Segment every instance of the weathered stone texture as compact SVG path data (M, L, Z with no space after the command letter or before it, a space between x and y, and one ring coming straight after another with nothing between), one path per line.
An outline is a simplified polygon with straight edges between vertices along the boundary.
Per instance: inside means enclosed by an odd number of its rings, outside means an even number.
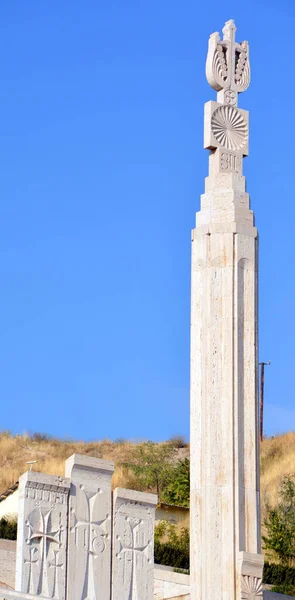
M16 573L16 590L22 592L61 600L65 600L66 584L66 560L69 481L65 478L52 476L29 471L20 477L19 488L20 507L18 521Z
M114 541L113 558L112 600L153 600L154 594L154 563L153 559L154 549L154 531L155 509L157 502L157 495L117 488L114 492L113 504L114 508L113 525L113 537Z
M249 79L247 43L235 44L235 25L230 20L224 28L224 40L220 41L217 33L210 37L207 67L208 79L215 89L220 90L218 102L208 102L205 108L205 147L210 149L209 174L192 238L191 340L191 600L217 600L240 600L262 595L261 584L263 560L260 554L258 425L257 410L257 233L242 170L243 157L248 154L248 113L237 108L237 94ZM223 76L218 65L223 55Z
M110 600L111 588L111 513L112 509L111 502L111 481L114 469L113 462L75 454L66 461L66 475L70 478L71 486L69 504L69 513L70 517L68 551L68 591L67 595L69 600Z

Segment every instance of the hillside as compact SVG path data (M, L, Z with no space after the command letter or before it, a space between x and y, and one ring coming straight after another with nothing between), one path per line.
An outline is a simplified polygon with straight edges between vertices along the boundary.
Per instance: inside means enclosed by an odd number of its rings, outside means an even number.
M4 431L0 436L0 493L12 485L27 468L26 462L32 460L38 460L38 464L34 466L34 470L42 471L46 473L60 475L64 475L64 461L74 452L98 457L114 461L116 465L113 483L114 487L119 486L137 488L137 478L130 470L119 466L123 462L132 462L132 454L136 446L135 442L118 441L114 442L107 440L95 442L80 442L51 439L38 433L33 436L14 436ZM294 432L264 440L261 449L261 502L263 507L267 498L273 501L282 478L285 474L295 474L295 434ZM189 447L178 448L176 439L175 460L189 456Z
M56 475L64 475L65 465L65 460L74 453L85 454L115 462L115 471L113 479L113 487L126 487L137 489L138 485L138 479L130 469L119 466L124 462L132 462L132 454L139 443L120 440L113 442L109 440L90 442L69 441L50 438L42 434L35 434L31 436L13 436L9 433L3 431L0 435L0 493L4 491L17 481L20 475L28 469L27 461L38 460L38 463L33 466L34 470ZM189 447L177 448L181 443L176 437L175 442L174 461L189 456Z

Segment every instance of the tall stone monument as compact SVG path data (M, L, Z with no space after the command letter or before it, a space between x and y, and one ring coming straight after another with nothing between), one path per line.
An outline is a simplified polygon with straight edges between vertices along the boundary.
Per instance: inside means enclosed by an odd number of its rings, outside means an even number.
M226 600L257 599L263 597L261 587L263 563L260 545L259 498L259 458L257 404L257 234L243 175L243 158L248 155L248 112L237 107L238 94L246 90L250 82L249 50L247 42L235 43L236 28L233 21L228 21L223 30L223 40L217 32L210 36L206 69L207 81L217 92L217 100L205 103L205 116L204 147L209 150L209 172L192 236L191 357L191 600Z

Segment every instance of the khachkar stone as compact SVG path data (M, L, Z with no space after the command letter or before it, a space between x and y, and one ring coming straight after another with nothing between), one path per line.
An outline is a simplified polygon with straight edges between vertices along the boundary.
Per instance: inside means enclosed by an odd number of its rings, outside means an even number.
M206 70L208 82L217 92L217 102L208 102L205 106L205 147L210 150L208 175L192 239L191 354L191 600L247 600L260 598L263 562L260 545L259 494L259 462L257 397L257 234L242 171L243 159L248 153L248 112L237 107L238 94L248 87L250 80L249 53L247 41L237 45L235 38L236 29L233 20L225 23L223 41L216 32L210 37Z
M66 596L66 563L67 535L68 499L70 483L66 478L46 475L30 471L21 476L19 483L19 508L17 542L16 581L16 590L22 592L59 600L64 600Z
M67 593L68 600L110 600L111 592L111 527L112 523L111 514L112 510L111 501L111 481L115 466L112 462L91 457L75 454L66 461L66 475L70 478L71 484L69 504L68 576Z
M154 600L154 582L153 578L154 564L154 531L155 511L157 500L157 495L117 488L114 492L113 501L113 566L112 589L112 600Z

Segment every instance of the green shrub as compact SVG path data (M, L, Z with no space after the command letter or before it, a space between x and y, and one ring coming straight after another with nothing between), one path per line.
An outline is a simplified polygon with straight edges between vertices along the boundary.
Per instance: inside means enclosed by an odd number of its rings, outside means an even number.
M130 462L125 462L121 463L123 467L131 469L136 476L143 489L150 490L155 490L160 500L162 498L162 493L170 481L174 471L172 463L173 456L175 455L175 448L169 444L158 444L151 442L145 442L135 447Z
M182 528L180 532L177 531L174 525L166 521L160 521L155 528L155 563L173 567L179 569L189 569L189 532L187 528Z
M276 557L282 565L292 567L295 562L295 478L290 476L285 476L279 490L279 501L274 507L267 504L266 509L266 517L264 521L264 526L267 534L262 537L265 549L271 551Z
M167 485L164 489L162 495L162 500L169 504L187 507L189 507L190 499L190 461L186 458L178 461L171 471L170 480Z
M17 539L17 522L15 519L11 520L4 517L0 519L0 539L4 539L15 540Z
M175 567L179 569L189 569L189 550L179 547L179 545L168 542L166 543L162 543L155 540L155 563L167 566L171 566Z
M295 568L277 564L270 563L266 562L264 565L263 578L263 582L270 585L273 585L272 590L274 592L291 595L295 595Z

